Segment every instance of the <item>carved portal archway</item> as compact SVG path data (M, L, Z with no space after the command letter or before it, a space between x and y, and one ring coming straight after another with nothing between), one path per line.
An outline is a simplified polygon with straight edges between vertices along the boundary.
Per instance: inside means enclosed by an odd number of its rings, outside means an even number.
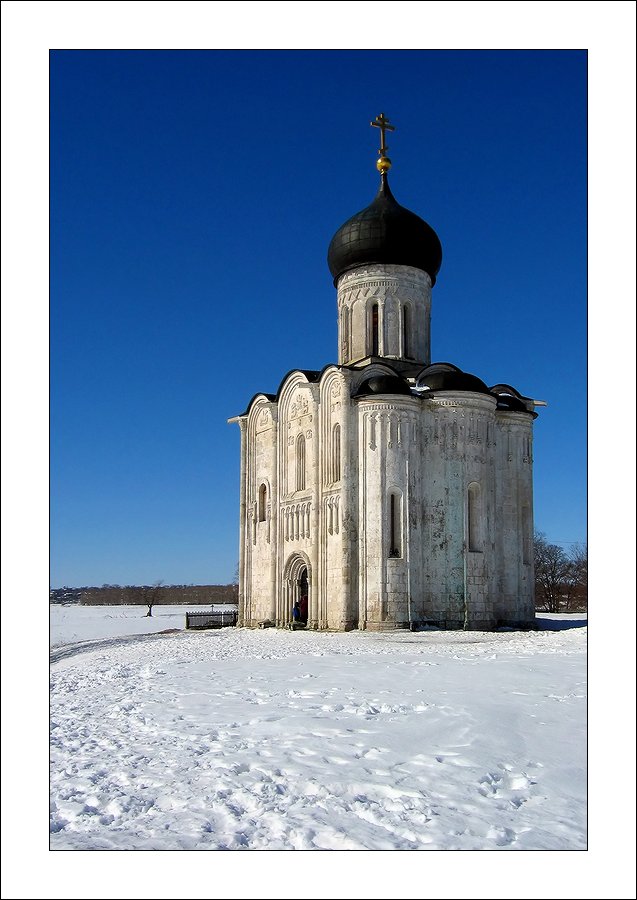
M304 621L312 628L311 616L312 584L312 567L307 554L300 552L294 552L288 559L284 569L281 589L279 595L279 606L277 618L277 625L285 627L292 622L292 609L295 602L299 601L302 611L305 615Z

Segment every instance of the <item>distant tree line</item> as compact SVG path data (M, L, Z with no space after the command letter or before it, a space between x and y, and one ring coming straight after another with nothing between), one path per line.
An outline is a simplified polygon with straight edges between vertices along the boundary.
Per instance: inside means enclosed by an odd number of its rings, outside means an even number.
M126 586L105 584L100 587L61 588L50 591L50 603L78 603L91 606L102 605L145 605L151 607L155 605L208 605L224 603L238 603L238 584L218 585L148 585Z
M81 592L86 588L77 588L61 587L63 588L53 589L50 590L50 603L65 605L80 603Z
M587 611L587 546L583 544L574 544L568 552L556 544L551 544L542 532L536 532L534 539L535 589L536 609L540 611L553 612Z

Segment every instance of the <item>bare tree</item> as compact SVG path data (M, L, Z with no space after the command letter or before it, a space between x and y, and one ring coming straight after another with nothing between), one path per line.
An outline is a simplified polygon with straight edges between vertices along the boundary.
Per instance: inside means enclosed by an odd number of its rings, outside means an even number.
M240 563L238 560L233 576L231 584L232 592L232 602L238 602L239 591L240 575Z
M587 610L588 582L588 560L587 545L578 543L573 545L568 555L570 566L569 584L570 588L567 608L575 610Z
M162 590L163 580L159 580L151 586L142 586L142 592L143 604L148 607L146 617L152 617L152 609L154 605L158 603L160 595Z
M569 611L586 608L587 602L587 549L585 545L575 544L567 554L561 546L549 543L543 533L536 531L534 539L535 583L536 607L555 614L563 608Z
M549 543L543 533L535 532L534 539L535 585L536 597L536 606L552 613L559 612L565 583L569 573L569 561L563 549L559 545Z

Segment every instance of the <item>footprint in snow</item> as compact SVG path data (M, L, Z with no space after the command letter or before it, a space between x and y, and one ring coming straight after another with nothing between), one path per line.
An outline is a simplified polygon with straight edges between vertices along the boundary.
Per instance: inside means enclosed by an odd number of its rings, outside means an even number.
M517 839L517 834L512 829L506 828L490 828L487 837L492 840L494 840L497 846L506 846L514 843Z

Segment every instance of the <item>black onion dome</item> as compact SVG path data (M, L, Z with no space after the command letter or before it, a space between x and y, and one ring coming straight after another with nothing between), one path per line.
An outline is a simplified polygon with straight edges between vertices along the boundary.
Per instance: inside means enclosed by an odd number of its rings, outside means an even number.
M328 264L335 283L343 273L353 268L371 263L405 265L423 270L429 274L434 285L442 260L442 248L436 232L420 217L398 204L390 190L386 176L383 172L379 193L370 205L346 221L333 237L328 250Z
M375 375L368 378L363 381L354 395L356 397L378 394L394 394L411 395L411 390L408 384L399 376L387 375Z

